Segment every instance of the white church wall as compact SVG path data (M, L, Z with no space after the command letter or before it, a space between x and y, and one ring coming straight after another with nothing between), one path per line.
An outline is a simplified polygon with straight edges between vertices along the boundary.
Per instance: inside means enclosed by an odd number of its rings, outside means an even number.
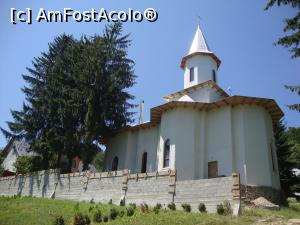
M186 179L194 179L195 168L194 165L195 135L195 128L197 125L197 119L198 115L197 110L189 109L178 108L173 110L168 111L162 115L160 130L160 138L159 151L158 170L163 170L163 153L164 141L170 138L171 146L170 164L171 170L174 166L174 161L176 166L177 172L177 177L179 180Z
M209 80L213 80L212 76L212 72L214 69L217 74L217 64L210 56L198 55L187 60L184 75L184 88L187 88L196 84L204 82ZM195 67L194 77L194 81L190 83L190 69L191 67Z
M245 139L244 118L244 110L243 106L237 106L232 109L232 124L233 144L233 172L238 172L240 173L240 177L241 183L245 184L246 183L245 178L245 173L244 169L245 161Z
M159 126L154 127L145 129L142 129L138 131L137 150L136 157L137 155L136 162L136 171L134 172L141 172L142 162L142 157L144 152L147 152L147 164L146 169L147 167L147 172L152 172L157 170L156 160L157 154L157 145L159 136L158 131L159 133Z
M223 175L227 176L232 173L232 154L231 121L231 107L224 107L213 111L209 111L207 115L207 123L206 132L207 134L206 139L207 143L206 145L207 159L206 157L207 162L214 161L218 161L218 175L221 176Z
M271 175L272 171L271 170L269 152L269 147L266 133L265 124L264 110L262 107L252 106L243 106L244 110L244 126L245 148L245 155L246 173L247 185L272 186Z
M129 165L127 165L125 164L126 160L127 148L128 136L127 132L123 132L118 134L117 135L110 139L107 145L105 159L105 166L107 170L111 170L112 164L112 162L115 156L117 156L119 160L118 161L118 169L122 169Z
M172 99L172 101L180 101L197 102L201 102L208 103L217 101L223 99L224 97L220 95L217 91L209 87L203 87L205 88L200 88L192 91L189 93L182 96L178 96Z
M280 182L278 166L278 161L276 151L276 149L274 137L272 120L268 112L266 111L264 111L264 115L266 131L267 135L267 140L269 144L269 152L270 150L269 159L270 157L269 162L270 160L272 164L271 152L273 156L274 169L274 171L272 167L271 179L272 181L272 186L277 189L280 189ZM272 147L272 151L271 149Z

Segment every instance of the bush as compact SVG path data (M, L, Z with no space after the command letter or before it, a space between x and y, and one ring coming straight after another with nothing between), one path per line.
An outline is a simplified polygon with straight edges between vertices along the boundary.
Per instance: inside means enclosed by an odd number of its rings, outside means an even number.
M189 204L185 204L185 203L181 205L184 211L187 212L191 212L191 206Z
M125 199L124 198L120 200L120 206L125 206Z
M217 207L217 212L219 215L223 215L225 211L223 204L218 204Z
M91 205L92 204L95 204L95 202L93 198L90 200Z
M117 209L113 208L110 209L109 217L111 220L115 220L118 215L118 213Z
M106 215L104 216L103 217L103 222L108 222L108 216Z
M149 209L148 205L146 203L142 203L140 206L142 214L143 213L148 213Z
M91 205L88 210L90 212L94 209L93 205L92 207Z
M229 201L228 200L224 200L226 201L223 201L224 210L224 214L227 215L232 214L232 209Z
M94 213L93 217L93 221L98 223L102 222L102 214L100 210L98 210Z
M62 216L60 216L56 217L56 219L54 221L53 225L65 225L65 224L64 220Z
M119 213L119 216L122 217L125 215L124 209L123 211L122 209Z
M153 212L154 210L155 214L158 214L160 210L162 207L163 206L159 203L157 203L153 209Z
M169 209L174 211L175 209L176 211L176 206L174 202L170 203L169 202L168 207Z
M17 158L14 164L13 164L16 169L16 173L20 174L24 174L36 171L41 170L43 169L42 158L39 156L21 156Z
M198 208L199 212L206 213L207 211L206 212L206 207L204 203L199 203Z
M73 222L72 225L89 225L91 221L90 220L88 216L86 215L81 214L83 213L76 213L73 218Z
M111 198L108 202L108 204L110 204L111 206L112 202L112 200Z
M135 211L136 207L136 204L134 203L130 203L129 206L133 208Z
M127 216L130 217L134 215L134 213L135 209L133 207L129 207L125 210L127 211Z

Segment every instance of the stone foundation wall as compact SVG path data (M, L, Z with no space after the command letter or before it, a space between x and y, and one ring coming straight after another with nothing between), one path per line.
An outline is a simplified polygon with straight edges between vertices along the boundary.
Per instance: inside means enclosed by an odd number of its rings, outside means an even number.
M36 172L29 175L22 175L0 178L0 195L11 196L16 195L49 198L66 199L80 201L89 201L92 199L96 202L107 203L111 201L115 204L119 204L121 199L124 198L126 204L133 203L140 204L144 202L151 206L160 203L165 207L172 202L176 204L178 209L181 209L181 204L186 203L191 204L192 210L196 212L199 202L205 203L208 212L216 212L216 205L228 199L233 205L235 200L233 186L234 176L224 177L209 179L176 181L176 171L166 171L138 174L130 174L128 170L99 173L80 173L60 174L55 170L50 170Z
M247 186L247 190L245 185L241 185L241 194L242 198L248 200L246 201L250 201L254 200L259 197L263 197L272 202L272 203L279 204L279 206L282 202L281 194L280 190L275 189L271 187L261 186Z

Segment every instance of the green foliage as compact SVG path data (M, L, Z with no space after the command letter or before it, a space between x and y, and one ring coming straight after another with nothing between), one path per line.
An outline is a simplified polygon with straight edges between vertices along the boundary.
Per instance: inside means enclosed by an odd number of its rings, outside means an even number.
M135 208L131 207L128 207L126 210L126 215L129 217L133 216L135 211Z
M32 172L41 170L43 166L42 165L42 161L41 157L37 156L21 156L17 158L14 164L13 164L16 169L16 172L19 174L24 174Z
M64 218L61 216L57 216L59 217L56 217L53 223L53 225L65 225Z
M108 217L109 216L105 215L103 217L103 222L106 222L104 223L108 222Z
M199 212L206 213L206 207L204 203L199 203L198 208Z
M134 203L130 203L129 206L133 208L135 211L136 207L136 204Z
M144 213L148 213L149 212L149 208L147 204L146 203L142 203L140 206L141 212Z
M293 86L285 85L285 88L292 92L296 92L297 95L300 96L300 85ZM294 103L296 104L287 105L289 109L297 111L300 113L300 103ZM300 43L300 40L299 41Z
M173 211L176 210L176 206L174 202L170 203L169 203L167 207L171 210Z
M115 208L111 208L109 214L110 221L111 220L115 220L118 215L118 210Z
M285 195L285 197L295 197L294 194L295 191L300 191L299 182L300 178L295 175L294 169L297 168L297 162L295 158L293 156L294 154L292 146L294 146L288 142L288 134L287 134L285 125L283 118L274 125L274 133L275 143L277 151L278 165L279 172L281 185L281 188Z
M89 225L91 221L90 220L88 216L86 215L81 214L83 213L76 213L73 218L73 223L71 224L76 225Z
M77 212L79 211L79 203L77 202L74 206L74 211Z
M225 210L223 204L221 203L217 205L217 213L220 215L224 215Z
M191 212L191 208L190 204L182 203L184 204L181 204L182 207L185 212Z
M104 159L105 153L103 152L98 152L95 156L92 162L92 164L96 167L97 171L102 172L103 170L104 163Z
M153 210L155 214L158 214L160 210L162 207L163 206L159 203L158 203L154 206Z
M125 215L125 211L124 210L120 210L119 212L119 216L122 217Z
M232 214L232 210L230 202L228 200L224 200L223 203L224 209L224 213L225 215L229 215Z
M102 222L102 214L100 210L98 210L94 213L93 217L93 221L98 223Z
M71 161L74 156L79 155L84 163L84 170L93 159L95 154L101 150L99 145L105 138L132 121L132 112L129 111L135 106L127 102L134 98L128 92L128 88L133 86L135 78L133 71L134 62L127 57L127 49L130 43L128 35L122 36L122 23L115 23L106 27L102 35L95 35L91 37L84 36L78 40L71 36L64 34L55 38L53 42L49 44L49 48L38 57L34 58L31 68L27 68L29 75L22 75L27 85L22 89L27 100L20 111L12 110L13 121L7 123L10 130L0 129L7 138L12 137L23 138L31 144L31 149L43 156L43 165L45 169L49 167L60 167L60 162L63 155L67 156L70 170Z
M290 50L292 53L292 57L295 58L300 56L300 50L299 46L300 40L300 34L299 36L300 30L300 1L296 0L268 0L268 1L267 5L265 9L267 10L268 9L276 4L279 6L284 5L288 5L295 9L296 9L296 15L293 17L285 20L285 23L284 32L288 32L289 34L279 39L276 43L277 44L281 45L288 48L292 48Z

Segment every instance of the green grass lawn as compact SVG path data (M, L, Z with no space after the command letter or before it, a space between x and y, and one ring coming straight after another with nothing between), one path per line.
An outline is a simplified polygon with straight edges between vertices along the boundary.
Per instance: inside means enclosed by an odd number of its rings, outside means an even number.
M242 215L238 217L217 215L218 214L189 213L181 211L173 211L161 209L158 214L155 214L151 208L148 213L142 213L139 207L137 207L133 216L131 217L126 216L126 206L121 206L87 203L81 202L79 203L71 201L50 199L32 198L28 197L18 198L0 197L0 225L52 225L57 216L63 216L66 224L70 224L75 213L80 212L88 215L92 219L95 212L99 209L102 213L102 215L108 215L111 208L115 208L119 211L124 211L125 215L122 217L118 216L114 221L109 220L106 224L133 224L144 225L158 224L165 225L182 224L186 225L191 224L205 224L209 225L220 224L252 224L263 218L269 221L283 220L284 221L293 218L300 218L300 203L291 204L289 208L282 208L276 211L257 209L246 210ZM92 224L97 224L92 221Z

